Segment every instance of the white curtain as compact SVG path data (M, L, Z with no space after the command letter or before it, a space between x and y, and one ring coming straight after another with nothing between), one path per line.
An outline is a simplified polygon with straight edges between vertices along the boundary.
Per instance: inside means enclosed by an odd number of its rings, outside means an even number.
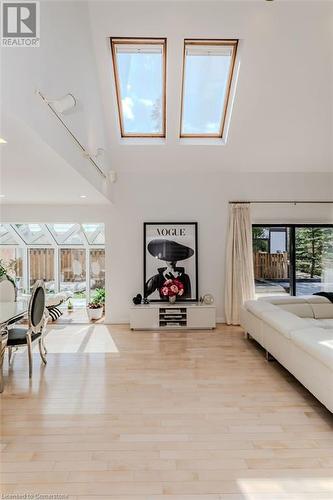
M250 209L250 205L245 203L230 204L228 236L227 238L226 261L225 300L225 315L227 324L238 325L240 322L240 306L247 300L253 299L255 295L254 280L252 243L252 229Z

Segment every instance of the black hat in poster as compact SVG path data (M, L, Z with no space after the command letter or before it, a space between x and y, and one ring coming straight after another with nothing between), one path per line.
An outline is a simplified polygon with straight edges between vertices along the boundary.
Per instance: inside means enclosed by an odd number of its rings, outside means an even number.
M152 256L164 261L171 262L176 262L180 261L185 260L193 256L194 250L189 247L176 242L172 240L158 239L154 239L148 243L148 251Z

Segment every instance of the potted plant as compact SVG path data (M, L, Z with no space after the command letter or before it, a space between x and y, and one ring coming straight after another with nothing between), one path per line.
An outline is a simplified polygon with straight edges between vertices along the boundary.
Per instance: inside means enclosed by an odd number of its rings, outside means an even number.
M184 285L179 280L175 279L167 279L164 283L160 291L162 296L166 298L167 299L168 298L170 303L175 303L177 296L182 296L184 292Z
M87 307L87 313L90 320L96 320L100 319L103 315L104 311L105 299L105 289L99 288L95 291L94 295L89 303Z

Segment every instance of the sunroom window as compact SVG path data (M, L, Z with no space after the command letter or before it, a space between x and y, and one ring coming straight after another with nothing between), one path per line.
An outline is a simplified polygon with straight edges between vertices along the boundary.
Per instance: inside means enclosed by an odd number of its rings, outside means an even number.
M165 137L166 76L166 39L121 39L111 38L111 45L119 118L121 137Z
M236 55L238 40L185 40L184 45L183 80L180 137L209 137L222 138L224 133Z

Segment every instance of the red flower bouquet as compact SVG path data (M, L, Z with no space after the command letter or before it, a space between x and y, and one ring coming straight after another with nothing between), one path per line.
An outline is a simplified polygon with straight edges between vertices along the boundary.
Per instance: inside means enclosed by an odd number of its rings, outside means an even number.
M177 279L167 279L160 290L161 296L168 298L173 297L182 296L184 292L184 285Z

